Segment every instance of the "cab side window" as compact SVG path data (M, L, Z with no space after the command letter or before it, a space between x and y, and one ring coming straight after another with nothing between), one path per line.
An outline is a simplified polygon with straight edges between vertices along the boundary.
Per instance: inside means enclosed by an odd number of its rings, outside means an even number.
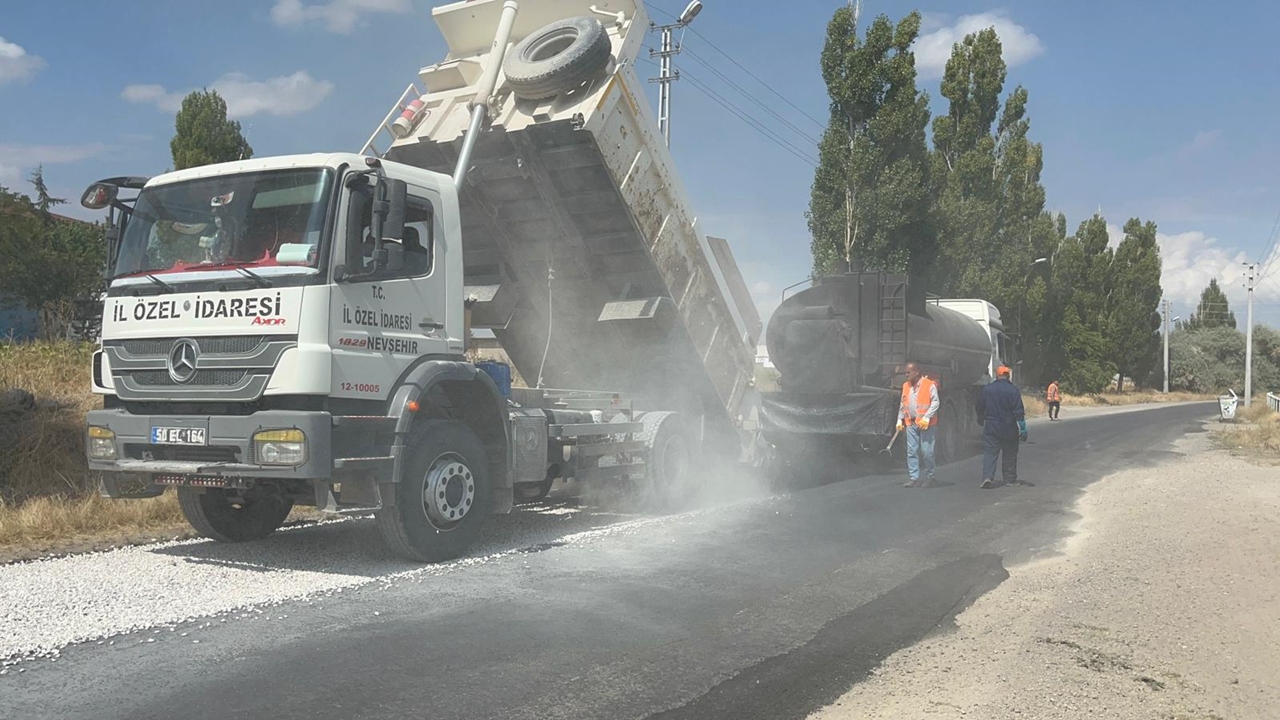
M408 200L404 237L400 240L384 239L384 248L388 249L390 264L370 278L380 279L423 276L431 273L434 257L434 214L432 205L425 199L411 196ZM348 217L347 264L355 272L365 272L371 269L375 244L372 232L373 187L363 187L352 193Z

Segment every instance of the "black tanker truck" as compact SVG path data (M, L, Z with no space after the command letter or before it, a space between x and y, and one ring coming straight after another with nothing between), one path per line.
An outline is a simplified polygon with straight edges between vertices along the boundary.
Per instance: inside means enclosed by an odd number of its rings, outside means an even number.
M913 361L938 384L941 404L938 423L937 462L953 460L980 431L976 415L977 396L1000 364L1013 364L1013 345L1005 334L997 308L982 300L948 300L930 297L912 288L906 276L877 271L855 271L819 277L810 287L784 300L767 325L766 340L769 357L780 373L780 391L761 394L762 436L789 467L832 453L876 453L886 447L895 428L906 362Z

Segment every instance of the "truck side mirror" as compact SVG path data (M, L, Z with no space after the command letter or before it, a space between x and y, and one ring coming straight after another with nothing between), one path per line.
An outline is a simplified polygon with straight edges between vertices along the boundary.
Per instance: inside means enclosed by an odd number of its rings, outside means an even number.
M117 186L100 182L92 185L86 190L81 199L82 206L91 210L100 210L106 208L117 198L119 189Z
M384 244L385 260L385 267L380 268L391 273L397 273L402 272L405 266L405 254L403 246L398 242L388 242Z
M407 184L404 180L392 179L386 179L386 186L388 206L387 214L382 226L382 239L403 240L407 208Z

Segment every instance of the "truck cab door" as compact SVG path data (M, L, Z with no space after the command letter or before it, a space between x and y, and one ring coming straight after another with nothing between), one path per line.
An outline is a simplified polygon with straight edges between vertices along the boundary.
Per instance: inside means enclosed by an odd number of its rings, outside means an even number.
M422 357L449 355L451 345L461 345L459 340L450 341L444 329L445 291L445 262L436 255L444 250L444 243L435 242L441 233L439 196L433 190L409 184L405 236L401 241L384 240L389 259L387 266L365 276L372 269L374 245L371 230L373 191L372 183L351 188L340 222L342 242L336 262L345 265L347 275L356 277L337 283L330 301L330 345L333 351L332 396L357 399L385 400L405 371Z

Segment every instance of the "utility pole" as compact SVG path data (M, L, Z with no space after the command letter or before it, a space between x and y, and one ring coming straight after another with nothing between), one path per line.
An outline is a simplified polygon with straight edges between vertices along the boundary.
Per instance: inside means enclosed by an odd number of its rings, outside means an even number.
M1163 390L1165 394L1169 393L1170 385L1169 381L1170 363L1170 303L1168 299L1162 300L1163 320L1163 378Z
M1245 372L1244 403L1245 408L1249 408L1251 404L1252 392L1253 321L1254 290L1257 280L1257 263L1247 263L1247 315Z
M661 50L650 50L650 58L658 58L660 69L658 78L651 78L650 82L656 82L659 86L659 107L658 116L659 128L668 147L670 146L671 85L680 78L679 72L672 69L672 58L681 52L681 44L673 39L673 31L687 27L701 11L703 6L700 0L693 0L680 15L674 23L662 25L651 24L650 29L661 32Z
M661 51L650 51L650 57L659 57L660 69L658 78L649 81L659 83L659 101L658 118L659 128L669 148L670 142L670 112L671 84L680 78L678 71L673 72L671 61L673 56L679 53L681 47L677 44L673 45L672 31L680 25L655 26L661 33Z

